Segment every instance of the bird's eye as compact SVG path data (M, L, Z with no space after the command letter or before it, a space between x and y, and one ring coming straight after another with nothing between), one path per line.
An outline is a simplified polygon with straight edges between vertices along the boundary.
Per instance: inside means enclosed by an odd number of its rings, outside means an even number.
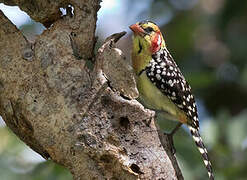
M150 33L155 30L151 27L148 27L144 29L146 31L144 32Z

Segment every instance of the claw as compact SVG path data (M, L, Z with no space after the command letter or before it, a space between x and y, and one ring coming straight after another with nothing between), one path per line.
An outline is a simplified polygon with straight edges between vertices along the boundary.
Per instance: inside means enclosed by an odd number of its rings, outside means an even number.
M172 154L173 156L176 152L176 149L175 148L173 138L173 134L169 133L170 134L165 134L167 135L170 146Z
M172 131L171 133L165 133L163 134L167 135L168 139L171 149L172 154L174 155L176 152L176 151L173 140L173 136L181 126L183 124L179 122L176 126Z

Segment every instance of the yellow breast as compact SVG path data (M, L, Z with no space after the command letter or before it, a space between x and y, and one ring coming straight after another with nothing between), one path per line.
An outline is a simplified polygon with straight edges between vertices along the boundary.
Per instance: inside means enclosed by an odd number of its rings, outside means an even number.
M183 111L181 110L166 96L150 81L146 74L146 72L144 72L139 76L137 78L137 85L140 95L141 100L142 100L147 107L153 109L160 111L158 112L163 112L172 116L172 119L174 119L178 120L183 123L186 123L187 121L187 117ZM171 119L170 116L169 119Z

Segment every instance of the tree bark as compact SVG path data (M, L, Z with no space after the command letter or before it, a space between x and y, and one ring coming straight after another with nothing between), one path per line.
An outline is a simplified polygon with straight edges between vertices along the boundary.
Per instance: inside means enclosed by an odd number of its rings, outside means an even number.
M86 0L82 1L72 0L58 0L52 1L52 5L46 0L35 1L21 0L0 1L10 5L18 5L35 20L50 28L37 37L35 43L29 43L19 30L0 11L0 114L10 129L29 146L44 157L62 165L69 169L73 175L74 179L183 179L175 157L171 152L167 137L161 133L154 119L154 112L143 107L139 102L134 99L138 97L138 92L135 86L134 76L121 51L115 47L115 43L124 33L116 34L108 38L95 57L93 53L95 41L95 33L97 14L100 2L96 0ZM60 6L67 8L67 15L61 17L59 10ZM89 61L95 63L94 69L90 70L87 65ZM69 5L73 5L75 14L70 13Z

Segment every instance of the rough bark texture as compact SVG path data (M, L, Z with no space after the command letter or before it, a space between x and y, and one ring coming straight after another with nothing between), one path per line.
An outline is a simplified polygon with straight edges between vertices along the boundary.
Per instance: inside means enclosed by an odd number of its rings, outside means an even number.
M73 175L74 179L183 179L175 158L171 153L167 137L160 133L154 119L154 112L146 109L134 99L138 96L132 72L121 51L115 47L115 42L123 34L117 34L107 39L95 58L93 54L95 39L96 14L99 8L99 1L95 0L73 1L52 1L52 6L49 0L42 1L16 0L7 1L0 1L10 5L18 5L35 20L47 25L54 24L39 36L34 44L29 43L15 26L0 11L0 114L10 129L29 146L44 157L52 160L68 168ZM68 3L74 7L74 15L70 14L61 18L59 12L59 7L67 7ZM87 60L95 61L94 69L90 71L85 64Z

